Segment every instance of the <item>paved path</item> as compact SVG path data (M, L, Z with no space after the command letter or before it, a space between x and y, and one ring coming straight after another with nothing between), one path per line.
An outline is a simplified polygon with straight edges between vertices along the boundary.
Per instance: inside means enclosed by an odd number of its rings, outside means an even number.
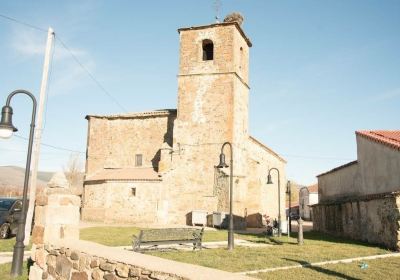
M0 264L3 264L12 262L12 258L13 252L1 252L0 255ZM30 251L25 251L24 256L25 260L29 258L30 256Z
M370 256L360 257L345 259L328 261L320 262L295 265L289 266L270 268L258 270L248 271L236 273L239 274L253 274L265 272L270 272L280 270L285 270L289 269L300 268L316 266L321 266L329 264L348 263L350 263L356 261L368 260L385 258L392 257L400 257L400 253L391 253L387 254L375 255Z

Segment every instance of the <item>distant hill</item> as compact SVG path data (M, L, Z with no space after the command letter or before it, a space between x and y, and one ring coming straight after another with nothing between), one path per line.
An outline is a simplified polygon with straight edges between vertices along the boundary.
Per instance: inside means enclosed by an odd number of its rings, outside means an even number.
M22 193L24 182L25 169L20 167L12 166L0 166L0 196L12 196L19 195ZM52 172L38 172L38 176L37 185L39 189L45 187L48 181L50 180L54 173Z

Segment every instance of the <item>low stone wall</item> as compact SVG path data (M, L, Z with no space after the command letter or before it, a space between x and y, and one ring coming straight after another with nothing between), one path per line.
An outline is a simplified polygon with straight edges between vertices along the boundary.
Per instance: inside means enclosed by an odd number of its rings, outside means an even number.
M371 195L357 198L349 198L345 200L321 203L313 206L314 221L313 226L314 230L339 236L367 242L373 244L378 244L383 245L392 250L400 250L400 193L388 193L386 194Z
M79 212L80 198L70 193L68 189L55 187L45 189L43 197L37 198L35 212L35 223L32 236L32 244L31 257L34 264L30 267L29 280L121 280L130 279L151 280L206 279L248 280L252 278L223 271L190 264L186 264L157 257L138 253L116 247L110 247L87 241L79 240Z
M107 258L108 253L104 252L101 256L89 254L76 249L72 249L68 247L41 246L36 248L32 259L35 263L30 269L30 275L29 279L34 280L38 279L49 280L57 279L74 280L117 280L121 279L160 280L167 280L189 279L172 274L153 271L124 262L119 262L115 261L111 258Z
M131 280L135 279L146 280L170 280L185 279L206 280L211 279L248 280L255 279L246 276L200 266L173 261L118 248L105 246L91 242L79 240L68 240L64 239L59 241L57 245L35 245L32 251L32 259L34 262L30 269L29 280Z

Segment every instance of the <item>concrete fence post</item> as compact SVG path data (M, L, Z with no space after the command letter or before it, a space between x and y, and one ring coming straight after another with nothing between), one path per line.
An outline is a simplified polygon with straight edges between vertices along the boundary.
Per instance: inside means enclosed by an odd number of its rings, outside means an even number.
M60 240L66 239L79 240L79 230L80 210L81 200L79 196L72 194L69 188L62 184L55 182L54 181L45 188L43 194L38 196L35 203L34 226L32 232L32 241L31 258L34 264L30 269L29 280L41 280L43 276L43 271L47 271L48 247L57 246Z
M303 221L300 216L300 218L298 220L298 245L303 245L304 241L303 240Z

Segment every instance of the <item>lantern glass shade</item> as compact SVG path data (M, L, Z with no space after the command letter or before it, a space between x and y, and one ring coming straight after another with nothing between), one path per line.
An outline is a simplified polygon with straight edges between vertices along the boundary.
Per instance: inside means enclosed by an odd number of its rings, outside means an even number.
M12 129L5 127L0 126L0 138L7 139L11 137L13 133L13 129Z
M225 161L225 156L222 152L220 155L220 161L218 165L215 167L220 168L224 168L228 167L228 166Z
M2 109L2 114L0 124L0 138L2 138L6 139L11 137L13 133L17 131L17 128L14 127L12 123L12 116L13 112L11 107L9 106L4 106Z
M268 175L267 184L273 184L272 180L272 176L270 174Z

